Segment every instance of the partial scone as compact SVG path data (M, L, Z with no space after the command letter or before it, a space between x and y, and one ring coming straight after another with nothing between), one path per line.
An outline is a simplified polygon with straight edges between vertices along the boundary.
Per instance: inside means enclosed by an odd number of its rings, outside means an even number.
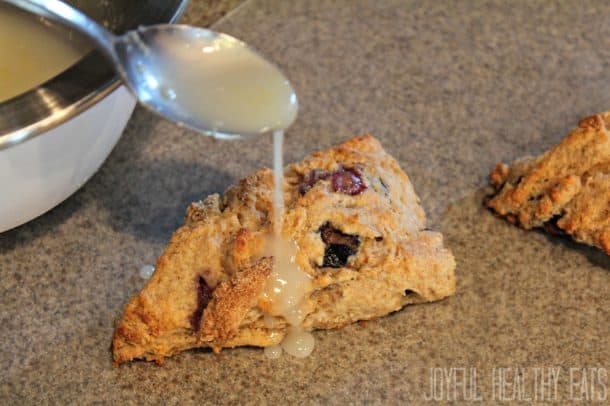
M435 301L451 295L455 291L454 259L449 250L443 247L442 234L427 230L425 215L408 177L373 137L368 135L350 140L336 148L314 154L301 162L288 166L285 171L284 195L286 209L282 234L298 243L297 264L312 277L313 289L306 298L310 310L303 323L305 329L325 329L336 328L355 321L376 318L397 310L407 304ZM270 323L261 294L273 265L273 258L261 257L265 242L272 229L272 199L273 179L271 170L262 169L227 190L223 198L213 195L188 207L185 225L176 231L165 251L158 261L155 273L140 293L131 299L116 327L113 342L114 364L138 358L162 362L163 358L192 347L211 347L214 351L242 345L267 346L278 344L286 334L287 324L280 316Z
M610 124L610 113L606 112L582 119L577 129L572 130L556 147L536 158L528 157L518 160L511 166L501 163L490 173L490 180L495 189L495 194L485 203L501 216L525 229L543 227L549 232L555 234L567 234L577 241L601 248L606 254L610 254L610 135L608 131Z

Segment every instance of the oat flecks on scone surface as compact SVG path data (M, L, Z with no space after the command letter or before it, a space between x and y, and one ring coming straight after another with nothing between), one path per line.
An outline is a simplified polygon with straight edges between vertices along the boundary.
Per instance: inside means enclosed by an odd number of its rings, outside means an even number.
M577 128L573 130L555 147L538 157L528 157L518 160L512 165L498 164L490 175L490 179L496 193L485 203L502 217L526 229L537 227L543 227L552 233L567 234L577 241L601 248L606 254L610 254L610 134L608 130L610 126L610 111L582 119Z
M374 138L368 135L354 138L336 148L316 153L299 163L288 166L285 171L284 195L286 208L282 233L286 238L293 239L299 247L296 260L301 269L312 277L313 289L307 298L310 312L303 322L306 329L323 329L339 327L355 321L376 318L397 310L407 304L434 301L451 295L455 291L454 257L443 245L441 233L426 230L425 214L407 176ZM263 346L278 344L286 334L287 324L280 316L271 323L263 318L266 304L259 299L273 265L273 258L262 257L265 242L272 229L272 201L273 177L270 170L262 169L227 190L223 198L214 195L189 207L184 226L177 230L157 263L156 271L141 292L131 299L117 325L113 341L114 360L116 364L138 358L160 361L165 357L192 347L210 347L215 350L242 345Z

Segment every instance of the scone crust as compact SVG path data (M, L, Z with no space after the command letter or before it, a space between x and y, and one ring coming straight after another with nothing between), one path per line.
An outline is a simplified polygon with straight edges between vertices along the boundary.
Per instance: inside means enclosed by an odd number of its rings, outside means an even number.
M409 304L443 299L455 292L454 257L443 245L440 233L427 230L425 215L409 179L396 162L371 135L354 138L335 148L315 153L303 161L285 168L284 200L286 205L282 234L298 244L297 263L312 279L313 291L306 299L309 312L303 323L307 329L335 328L359 320L380 317ZM265 242L271 232L273 176L270 170L262 169L227 190L223 197L213 195L188 207L184 225L174 235L158 262L156 271L143 289L128 303L115 331L113 346L115 364L138 358L157 361L188 348L209 347L215 350L242 345L263 346L278 344L286 333L287 325L283 318L266 316L260 296L273 265L273 258L263 257ZM325 226L358 240L357 254L351 255L342 266L329 267L325 263L326 247L319 232ZM352 194L337 192L332 175L342 171L362 177L364 191ZM213 292L203 312L195 313L202 304L198 288ZM313 171L326 174L311 181ZM201 314L201 319L194 323L193 314Z
M606 112L585 118L580 121L578 127L573 130L555 147L538 157L528 157L518 160L510 166L502 163L498 164L490 174L490 181L496 191L486 202L487 206L509 221L525 229L543 227L553 233L567 234L577 241L597 247L610 255L610 135L608 131L610 124L610 113Z

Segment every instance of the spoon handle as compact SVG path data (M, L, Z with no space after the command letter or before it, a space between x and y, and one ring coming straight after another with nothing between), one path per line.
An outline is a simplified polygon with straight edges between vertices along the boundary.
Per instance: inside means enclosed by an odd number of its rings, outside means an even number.
M115 35L93 20L81 12L69 5L59 0L4 0L5 2L32 13L52 20L81 32L97 44L97 48L113 61L117 61L118 59L114 46L116 39Z

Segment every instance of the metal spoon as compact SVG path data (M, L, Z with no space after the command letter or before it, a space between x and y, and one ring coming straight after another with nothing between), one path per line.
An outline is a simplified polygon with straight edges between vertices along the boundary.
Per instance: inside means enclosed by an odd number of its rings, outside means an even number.
M277 67L245 43L230 36L205 29L181 25L162 24L138 28L121 36L116 36L76 9L58 0L4 0L18 7L76 29L89 37L111 62L124 83L137 98L140 103L165 118L204 134L222 138L239 138L287 128L296 118L298 106L297 99L291 84Z

